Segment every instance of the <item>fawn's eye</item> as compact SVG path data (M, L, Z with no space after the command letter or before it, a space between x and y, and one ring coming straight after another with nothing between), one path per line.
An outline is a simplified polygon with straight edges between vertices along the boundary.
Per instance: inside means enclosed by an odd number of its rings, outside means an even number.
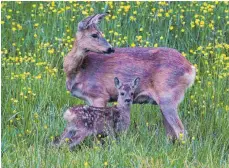
M132 96L135 94L132 92L131 95Z
M125 93L121 92L121 95L124 96L124 94Z
M90 35L94 38L98 38L98 36L99 35L95 34Z

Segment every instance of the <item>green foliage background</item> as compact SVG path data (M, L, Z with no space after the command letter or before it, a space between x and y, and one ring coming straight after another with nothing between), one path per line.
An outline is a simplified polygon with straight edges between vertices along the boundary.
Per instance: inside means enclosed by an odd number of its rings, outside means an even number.
M97 2L1 2L1 51L2 79L2 131L2 167L215 167L229 167L229 137L228 133L229 127L229 31L229 2ZM77 23L82 19L95 13L99 13L109 11L110 13L100 25L102 31L113 46L118 47L136 46L149 47L169 47L177 49L197 67L197 76L194 86L186 93L184 101L180 105L180 116L189 134L187 140L180 143L172 144L166 140L160 112L158 107L149 105L142 106L134 105L131 112L131 127L126 135L122 135L118 141L111 141L106 137L107 143L102 146L92 138L88 138L75 152L70 152L66 146L60 149L56 149L50 146L51 140L63 131L65 124L62 116L65 109L72 105L83 103L66 92L65 83L65 76L62 65L64 56L70 51L77 28Z

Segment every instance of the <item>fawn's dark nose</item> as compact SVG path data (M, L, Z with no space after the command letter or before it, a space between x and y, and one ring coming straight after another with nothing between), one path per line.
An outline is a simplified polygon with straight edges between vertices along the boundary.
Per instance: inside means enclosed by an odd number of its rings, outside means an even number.
M131 99L125 99L125 102L130 103L131 101Z
M114 49L110 47L110 48L107 49L107 53L113 53L115 50Z

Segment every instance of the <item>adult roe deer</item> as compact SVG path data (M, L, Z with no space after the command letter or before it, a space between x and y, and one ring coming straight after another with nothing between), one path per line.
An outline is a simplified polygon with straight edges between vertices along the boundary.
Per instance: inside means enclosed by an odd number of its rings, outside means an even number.
M118 102L117 106L109 107L96 107L84 105L80 105L72 107L67 110L64 115L64 119L68 122L66 128L63 133L58 140L54 143L59 146L68 138L71 150L73 148L87 137L87 136L94 135L94 136L99 134L104 136L108 135L115 136L116 134L127 130L130 124L130 107L133 101L135 91L139 84L139 78L137 78L130 83L123 83L116 77L114 80L115 86L118 93Z
M129 82L135 77L141 77L141 83L134 96L134 103L142 103L159 104L163 117L163 122L168 136L172 138L179 138L180 133L184 133L184 127L178 115L177 110L179 104L182 100L184 96L185 90L193 84L195 77L195 67L183 56L176 50L171 48L143 48L139 47L131 48L115 48L115 52L111 46L103 37L97 26L98 23L106 14L96 14L98 15L91 16L79 22L75 41L72 49L64 59L64 70L67 77L66 82L66 86L73 96L83 99L90 105L98 107L105 107L108 102L112 102L117 100L118 93L113 84L112 79L117 76L120 79L125 82ZM110 53L106 55L103 53Z

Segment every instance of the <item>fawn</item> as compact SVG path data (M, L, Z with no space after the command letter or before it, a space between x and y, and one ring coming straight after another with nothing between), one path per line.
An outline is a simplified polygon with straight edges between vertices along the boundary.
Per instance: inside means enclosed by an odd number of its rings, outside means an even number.
M115 86L118 92L118 102L117 106L107 107L97 107L85 105L81 105L72 107L67 110L64 115L64 119L68 122L66 128L63 133L59 139L55 144L60 145L68 139L69 144L71 150L78 144L82 141L88 136L93 135L99 135L97 134L108 136L106 135L115 136L117 133L122 132L127 130L130 124L130 107L133 101L134 93L139 84L140 78L137 78L130 83L122 83L116 76L114 79Z

